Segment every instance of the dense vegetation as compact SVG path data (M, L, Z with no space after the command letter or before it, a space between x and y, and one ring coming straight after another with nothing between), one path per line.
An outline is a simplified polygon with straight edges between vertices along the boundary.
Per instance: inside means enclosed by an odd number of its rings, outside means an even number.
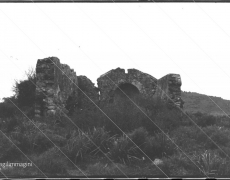
M142 175L149 176L190 176L194 175L206 177L214 174L218 176L224 175L229 177L230 173L230 119L226 116L215 116L200 112L183 114L179 109L167 105L163 103L149 100L137 95L133 100L139 107L135 106L129 99L119 99L115 102L102 107L103 112L99 110L76 109L71 116L64 116L44 118L34 118L32 113L33 91L26 91L30 88L36 88L30 80L35 80L35 76L31 75L31 79L17 82L15 88L15 96L9 98L5 98L4 102L0 103L0 162L32 162L34 166L25 168L19 167L13 167L13 169L8 167L2 168L2 172L6 175L20 176L23 175L30 175L44 177L44 174L49 177L56 175L61 175L92 176L99 175L103 177L107 175L138 176ZM14 106L16 105L22 110L20 111Z

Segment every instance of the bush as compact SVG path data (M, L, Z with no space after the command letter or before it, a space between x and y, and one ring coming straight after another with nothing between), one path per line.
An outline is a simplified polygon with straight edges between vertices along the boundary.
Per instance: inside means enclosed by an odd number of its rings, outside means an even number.
M81 110L76 110L73 116L74 122L77 126L85 131L89 129L91 130L95 127L103 127L113 135L117 134L122 135L123 132L129 132L135 129L140 127L144 127L147 131L153 134L160 131L159 127L165 131L170 131L175 128L181 123L182 119L181 112L176 108L170 108L164 103L155 103L151 100L146 99L140 96L136 96L133 100L136 104L136 105L127 98L117 98L113 103L109 103L101 102L100 107L105 114L98 109L94 110L89 110L85 109Z
M3 98L4 101L0 103L0 118L12 118L16 115L20 113L20 112L15 105L17 104L16 100L14 96L7 98Z
M69 160L55 147L54 147L50 149L38 156L36 155L32 155L31 159L33 163L34 164L43 172L47 175L51 174L52 175L59 175L68 174L67 172ZM39 171L38 169L37 171Z
M95 128L91 131L85 132L79 131L81 130L77 131L76 130L72 131L71 135L66 144L62 149L66 153L68 157L74 160L74 162L80 162L85 160L90 156L100 156L98 157L105 156L107 152L108 153L115 137L116 136L110 136L108 132L106 132L103 126L102 128Z
M31 142L33 146L33 152L41 153L55 146L59 147L63 147L66 143L66 139L63 137L48 131L44 131L42 134L40 131L37 131L37 133L32 135L32 142Z
M137 146L141 148L142 147L144 147L147 141L148 137L148 133L145 128L141 127L139 128L138 128L134 130L130 133L127 134L129 137Z
M31 122L25 118L20 118L14 118L6 119L3 126L2 127L3 131L9 136L12 141L16 142L17 146L21 151L25 153L30 152L33 150L33 139L35 138L36 134L38 131L32 122ZM33 122L38 125L40 124L35 122Z
M167 158L163 157L163 166L161 167L164 172L171 176L173 175L180 176L198 175L205 176L212 176L213 174L218 175L229 175L230 173L230 162L225 160L227 159L225 158L220 157L218 153L214 151L210 150L206 151L199 152L195 152L194 154L187 155L183 154L185 153L179 152Z
M205 148L204 145L204 143L198 143L197 141L199 138L199 131L200 131L197 127L193 126L181 126L170 133L172 138L174 139L176 144L180 147L180 149L186 152L187 153L197 151Z
M109 151L109 147L110 148L115 136L110 136L108 132L107 131L106 132L104 127L100 128L95 128L91 131L89 131L88 136L90 140L89 141L88 152L93 155L103 155Z
M12 160L16 160L20 158L23 153L15 146L18 146L18 142L9 137L9 136L7 133L6 136L1 132L0 133L0 161L3 162L9 161Z
M13 88L14 93L15 91L15 95L17 103L20 108L23 107L34 107L35 101L36 78L35 70L31 69L27 72L26 71L27 79L23 81L16 81L14 86Z
M197 164L201 170L207 174L207 175L212 174L212 173L214 170L216 174L222 174L224 169L225 169L224 165L226 165L226 159L221 158L217 152L209 150L208 152L206 149L206 151L202 153L197 155L195 154L193 159L195 159L197 163Z
M222 158L226 158L230 159L230 147L219 146L221 147L212 151L216 151Z
M147 131L142 127L139 128L134 130L126 135L124 135L119 138L115 140L108 154L109 154L112 159L116 162L129 163L132 158L135 158L140 160L144 157L148 159L150 158L152 160L157 157L169 156L176 152L176 150L175 146L172 141L168 138L162 133L158 133L154 135L156 136L149 136Z
M167 137L162 133L156 133L155 136L152 136L148 137L146 145L144 151L147 155L148 157L153 158L161 158L165 156L169 156L175 153L176 151L176 147L174 143Z
M26 153L28 152L41 153L45 151L54 146L54 144L60 147L65 145L66 141L66 139L62 136L58 134L45 123L40 122L36 121L31 121L24 118L22 118L20 124L14 128L16 129L10 133L10 137L14 140L17 141L18 145L17 145L22 151Z
M179 126L181 124L184 117L182 116L181 112L178 108L174 107L172 107L163 102L158 102L160 103L155 104L154 108L152 109L148 115L148 119L147 116L142 122L142 126L147 129L147 131L151 133L153 135L156 133L164 131L164 132L168 132L173 130Z
M90 143L89 144L88 134L82 133L84 132L76 131L77 130L73 131L70 138L67 142L67 143L62 149L65 154L72 160L76 163L76 162L80 162L86 159L86 158L89 154L88 149L90 148L88 147Z
M167 157L163 157L162 159L163 163L164 164L159 167L169 176L183 176L196 175L200 175L200 171L198 167L190 160L191 158L190 156L188 159L188 157L181 153L178 153L166 158Z
M1 126L1 130L7 133L9 133L14 130L15 130L15 129L19 124L19 123L18 119L14 117L9 117L11 118L1 118L0 121Z
M218 120L216 124L217 126L224 127L229 129L230 127L230 118L227 116L219 116L218 118L217 116Z
M107 104L102 110L109 116L103 118L103 123L106 129L111 132L112 135L117 134L122 135L124 131L125 132L129 132L141 126L142 124L143 119L147 117L141 112L139 108L138 108L128 99L119 99L114 102L115 103Z
M140 127L127 134L127 135L128 136L124 135L119 138L115 139L109 153L113 160L117 162L128 163L134 158L138 160L140 160L147 155L145 155L145 154L149 144L148 143L149 138L148 133L145 128L141 127Z
M81 109L83 110L76 110L71 119L72 119L75 125L79 128L84 131L93 130L95 126L96 127L102 127L106 124L103 124L103 120L105 119L105 115L99 110L98 109L94 111L86 109ZM107 128L106 130L108 130Z
M99 109L93 110L89 110L85 109L81 110L77 110L73 116L74 121L77 126L85 131L86 130L90 129L91 130L95 127L102 127L104 126L106 130L110 132L110 135L114 135L117 134L122 135L122 131L127 132L129 132L141 126L144 118L146 118L146 117L141 110L134 105L129 99L124 99L118 98L115 102L111 103L107 103L101 102L100 107L105 113L106 114L102 113Z
M202 128L201 131L198 127L192 126L182 126L172 132L171 131L171 135L175 140L176 144L183 150L189 152L200 150L211 149L218 149L219 145L221 147L230 147L230 134L229 130L223 127L219 127L215 125L214 126L210 126ZM218 145L217 147L213 142L214 142ZM212 140L208 139L209 136Z
M188 113L188 115L194 122L194 123L190 121L192 120L188 119L188 123L189 121L188 125L194 125L195 122L198 126L203 127L211 126L217 124L218 120L218 117L208 114L200 112L195 112L197 113Z
M203 131L213 140L211 140L201 131L196 132L198 133L197 142L204 145L206 149L217 149L219 145L220 146L230 147L230 134L229 130L223 127L219 127L215 125L214 126L210 126L203 128ZM214 141L215 143L215 144L213 143ZM218 145L215 145L216 144Z

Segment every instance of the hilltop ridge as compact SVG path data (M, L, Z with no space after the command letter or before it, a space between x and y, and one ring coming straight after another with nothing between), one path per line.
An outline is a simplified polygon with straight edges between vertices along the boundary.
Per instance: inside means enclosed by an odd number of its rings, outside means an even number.
M188 92L182 91L181 94L181 96L185 103L184 104L184 110L187 112L198 112L198 111L209 114L214 115L226 115L226 114L230 115L230 100L226 100L220 97L209 96L207 95L201 94L194 92Z

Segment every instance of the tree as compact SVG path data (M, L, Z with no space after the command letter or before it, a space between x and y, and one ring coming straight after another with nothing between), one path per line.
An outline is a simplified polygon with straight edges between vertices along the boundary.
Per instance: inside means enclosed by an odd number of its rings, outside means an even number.
M13 91L15 92L15 96L17 104L20 107L33 107L35 102L35 98L36 80L36 75L34 69L31 68L26 72L25 73L27 77L27 79L22 81L15 81L15 86L14 84Z

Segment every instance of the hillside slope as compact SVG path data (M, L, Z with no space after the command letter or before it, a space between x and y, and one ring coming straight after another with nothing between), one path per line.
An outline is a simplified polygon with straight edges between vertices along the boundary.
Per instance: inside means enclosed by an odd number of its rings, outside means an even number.
M226 114L230 115L230 100L225 100L219 97L217 97L209 96L193 92L182 92L182 99L183 99L185 103L184 106L184 110L188 112L196 112L198 111L214 115L227 115L224 113L228 113Z

